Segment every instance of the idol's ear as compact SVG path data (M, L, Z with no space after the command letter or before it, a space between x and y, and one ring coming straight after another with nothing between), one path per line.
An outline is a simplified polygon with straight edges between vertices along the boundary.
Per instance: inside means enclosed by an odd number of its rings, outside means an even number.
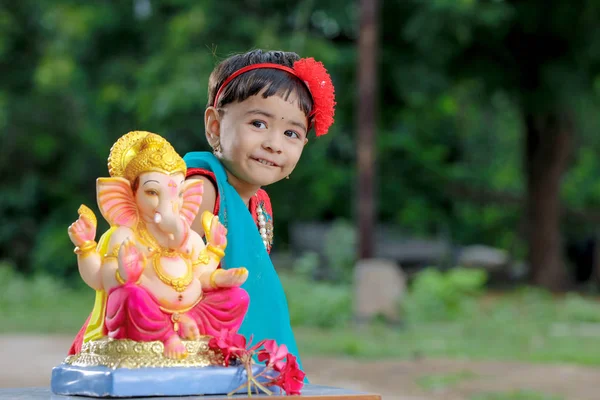
M104 218L109 222L111 226L125 226L134 229L138 222L139 216L132 189L128 180L118 177L110 178L97 178L97 200L99 208Z
M183 204L181 210L181 214L188 224L191 225L199 211L202 200L203 188L203 181L199 179L187 179L183 185Z

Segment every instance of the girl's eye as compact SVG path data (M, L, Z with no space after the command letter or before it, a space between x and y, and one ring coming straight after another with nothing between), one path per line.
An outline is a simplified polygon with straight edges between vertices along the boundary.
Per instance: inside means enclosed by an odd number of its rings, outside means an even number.
M158 192L154 190L146 190L145 193L150 196L157 196L158 194Z
M266 124L263 121L256 120L251 122L251 124L255 127L259 129L264 129L266 128Z
M180 194L179 192L179 197L182 198L183 196L183 192L181 192Z
M290 130L286 130L284 134L289 137L291 138L298 139L300 138L300 136L297 132Z

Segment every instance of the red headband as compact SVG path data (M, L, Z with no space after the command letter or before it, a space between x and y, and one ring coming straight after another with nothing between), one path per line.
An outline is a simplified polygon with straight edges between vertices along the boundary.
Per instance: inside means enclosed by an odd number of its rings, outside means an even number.
M313 101L313 107L311 112L308 117L314 116L314 124L316 137L326 134L334 121L333 117L335 112L335 98L334 87L332 83L331 78L321 62L317 62L312 58L304 58L295 62L293 68L278 64L272 63L265 63L253 64L242 68L236 71L227 78L219 88L215 97L213 106L216 108L221 94L226 87L233 79L246 72L257 69L266 68L282 70L290 74L295 76L303 82L308 89Z

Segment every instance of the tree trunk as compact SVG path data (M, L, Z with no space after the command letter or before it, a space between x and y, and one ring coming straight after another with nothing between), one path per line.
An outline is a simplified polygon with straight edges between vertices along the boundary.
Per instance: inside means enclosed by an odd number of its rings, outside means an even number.
M524 161L527 187L526 208L528 253L531 283L555 291L564 290L568 284L566 269L563 260L563 253L560 229L561 204L560 199L560 189L561 179L567 165L573 128L571 119L567 116L556 113L546 114L527 114L525 118L526 127Z
M375 157L376 103L378 40L378 0L360 0L360 25L359 48L358 82L359 92L357 107L358 121L357 143L358 163L358 205L357 213L359 222L358 226L359 238L358 259L365 259L372 258L374 254L374 227L376 218L375 207Z

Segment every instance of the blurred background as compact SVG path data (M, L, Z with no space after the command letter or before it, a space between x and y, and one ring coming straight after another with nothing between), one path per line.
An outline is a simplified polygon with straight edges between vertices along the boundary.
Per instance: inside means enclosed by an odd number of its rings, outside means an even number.
M595 399L600 359L599 254L597 225L600 220L600 29L600 1L414 0L382 0L371 14L368 0L230 0L0 1L0 345L5 361L19 354L23 364L19 369L0 362L0 387L48 385L51 366L60 362L93 305L93 292L81 282L67 232L82 202L96 211L95 178L106 176L108 151L117 138L130 130L148 130L165 136L181 154L207 149L203 123L208 77L216 63L229 55L257 48L292 51L325 62L337 92L336 122L328 135L310 141L292 177L268 188L274 208L275 233L274 261L286 288L291 316L309 377L314 382L382 393L384 398L494 400ZM356 158L363 134L373 139L374 169ZM373 195L359 197L358 175L366 176ZM355 223L361 215L367 217L366 225ZM363 40L375 30L377 40ZM376 86L358 77L371 76ZM101 220L98 231L108 228Z

